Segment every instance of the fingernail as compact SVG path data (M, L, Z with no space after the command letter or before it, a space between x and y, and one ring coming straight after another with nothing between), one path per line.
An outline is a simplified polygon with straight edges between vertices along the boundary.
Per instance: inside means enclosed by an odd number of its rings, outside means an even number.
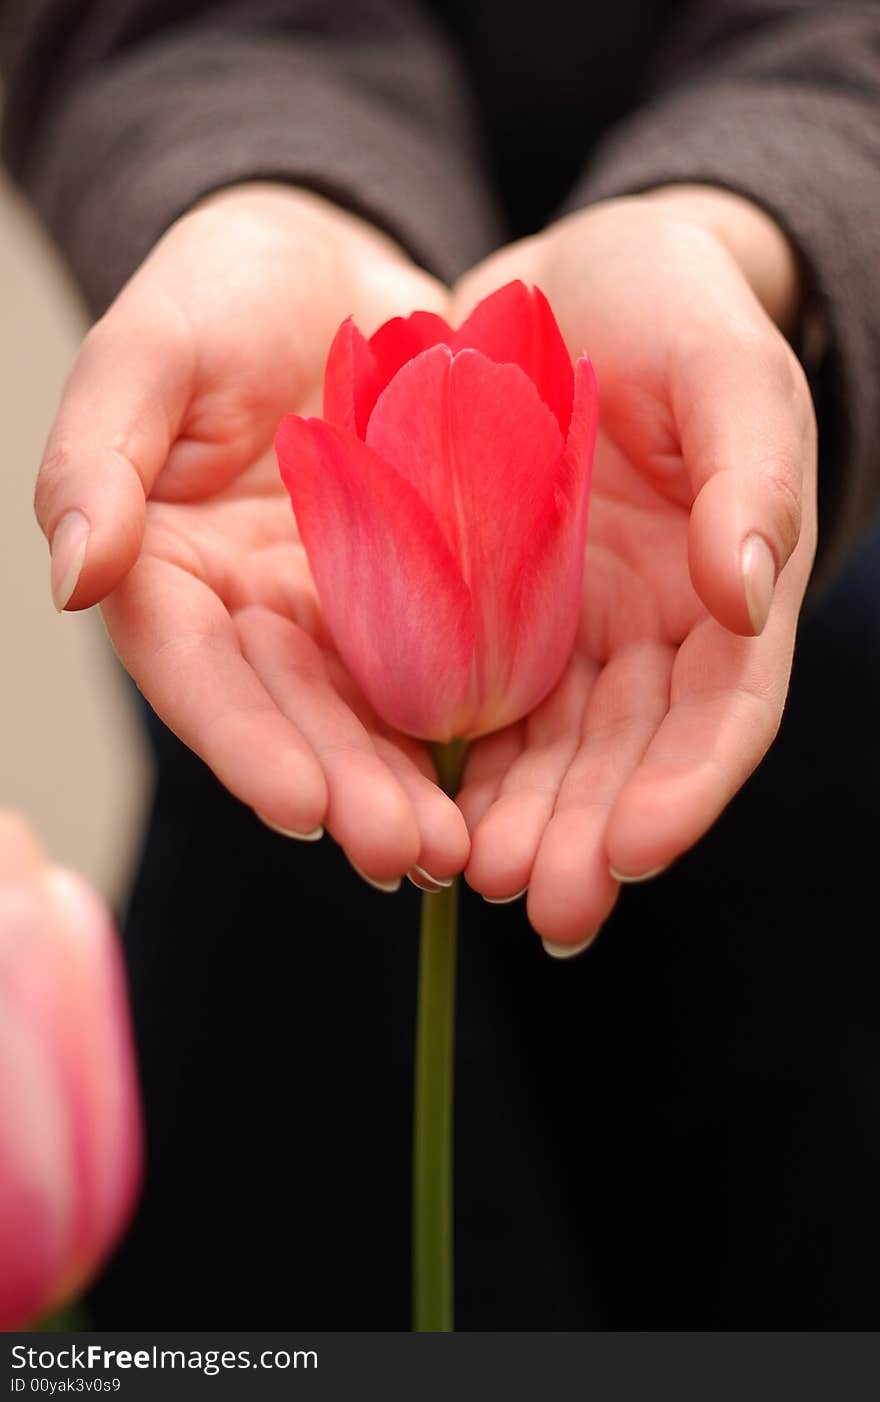
M451 887L453 883L453 878L445 879L436 878L424 869L415 865L407 874L408 880L421 891L432 894Z
M324 834L324 827L319 825L311 831L305 832L285 828L271 821L261 814L256 814L262 823L273 831L285 837L306 842L314 842L320 840Z
M641 873L622 873L613 867L609 867L609 871L612 878L622 884L636 884L649 881L663 872L668 868L665 864Z
M587 940L577 944L561 944L542 939L542 944L547 954L552 958L562 960L573 958L587 949L594 942L595 934Z
M527 886L514 894L506 897L498 898L491 898L483 896L484 902L495 905L502 905L512 903L519 899L526 894L528 888Z
M746 603L751 624L756 635L762 632L766 624L771 606L776 579L776 564L772 553L766 541L754 532L747 537L742 547L741 566Z
M349 859L353 870L369 885L380 892L387 893L394 893L400 888L401 882L401 877L390 880L384 881L370 877L365 873L353 862Z
M74 592L84 563L90 531L89 521L81 511L75 509L69 511L62 516L53 533L51 544L51 589L53 601L57 612L63 611Z

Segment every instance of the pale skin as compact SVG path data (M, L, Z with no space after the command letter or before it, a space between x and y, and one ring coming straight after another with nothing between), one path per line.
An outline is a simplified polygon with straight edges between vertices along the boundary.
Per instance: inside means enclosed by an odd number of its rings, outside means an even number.
M592 939L618 898L621 883L666 868L707 830L763 756L778 727L788 683L795 630L816 547L815 421L804 376L782 333L796 326L799 292L795 256L772 221L745 201L721 191L682 187L595 206L495 255L450 292L414 266L393 242L317 197L281 187L252 185L219 193L173 226L87 339L65 390L37 483L36 512L53 550L55 602L74 610L102 602L107 628L124 664L165 722L207 762L233 793L270 824L302 836L324 826L368 879L391 885L416 866L442 880L461 870L478 893L500 900L527 889L529 919L552 953L576 952ZM528 720L473 745L457 806L437 789L427 749L377 722L333 653L271 452L273 429L284 412L318 410L324 357L335 327L350 312L367 334L391 316L425 306L458 323L475 302L515 276L544 288L574 355L588 349L597 367L602 396L580 633L573 663L555 691Z

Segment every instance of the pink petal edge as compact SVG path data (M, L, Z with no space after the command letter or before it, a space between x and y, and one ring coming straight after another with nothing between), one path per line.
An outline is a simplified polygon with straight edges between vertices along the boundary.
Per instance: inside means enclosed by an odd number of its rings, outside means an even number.
M452 739L468 706L474 641L471 600L461 573L429 510L410 484L360 440L320 420L290 415L279 426L275 446L327 621L342 658L373 707L385 719L407 733L438 740Z

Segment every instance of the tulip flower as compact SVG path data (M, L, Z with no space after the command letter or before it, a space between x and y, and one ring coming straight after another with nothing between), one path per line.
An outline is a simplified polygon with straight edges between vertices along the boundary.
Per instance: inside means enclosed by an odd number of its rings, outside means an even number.
M456 332L438 315L421 311L387 322L367 341L350 319L342 324L329 351L324 380L324 419L286 416L276 434L277 457L329 627L341 657L375 711L397 729L435 743L438 782L455 795L467 740L511 723L531 711L556 684L570 657L580 616L589 487L598 411L595 376L586 355L574 367L547 301L540 291L515 281L481 302ZM413 1324L421 1332L453 1328L452 1118L457 881L423 899L416 1040L413 1178Z
M130 1216L140 1178L141 1124L125 990L115 934L105 910L87 886L71 874L43 867L30 882L15 876L0 880L0 1330L22 1327L75 1295L107 1255Z
M580 610L590 472L597 420L597 383L586 356L574 366L542 292L513 282L483 301L456 332L437 315L422 312L389 321L367 341L350 319L341 326L330 349L325 375L323 420L289 415L275 436L279 463L329 626L340 655L378 714L402 731L434 742L479 735L510 723L532 710L558 681L572 650Z

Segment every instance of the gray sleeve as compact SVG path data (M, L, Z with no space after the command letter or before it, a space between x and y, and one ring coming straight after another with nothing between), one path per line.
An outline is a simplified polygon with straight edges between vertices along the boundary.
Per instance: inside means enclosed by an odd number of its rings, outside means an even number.
M643 104L604 138L566 204L568 209L674 182L700 182L730 188L766 209L789 236L802 261L807 304L824 328L825 353L811 375L820 426L820 560L826 568L869 520L880 503L880 147L880 3L815 4L797 0L738 0L689 6L683 24L665 50Z
M307 186L369 219L401 242L419 263L449 279L493 247L498 235L465 86L446 41L413 0L240 0L220 4L199 0L10 0L2 11L1 51L6 92L3 157L60 244L94 311L101 311L169 224L199 198L223 186L257 177Z

